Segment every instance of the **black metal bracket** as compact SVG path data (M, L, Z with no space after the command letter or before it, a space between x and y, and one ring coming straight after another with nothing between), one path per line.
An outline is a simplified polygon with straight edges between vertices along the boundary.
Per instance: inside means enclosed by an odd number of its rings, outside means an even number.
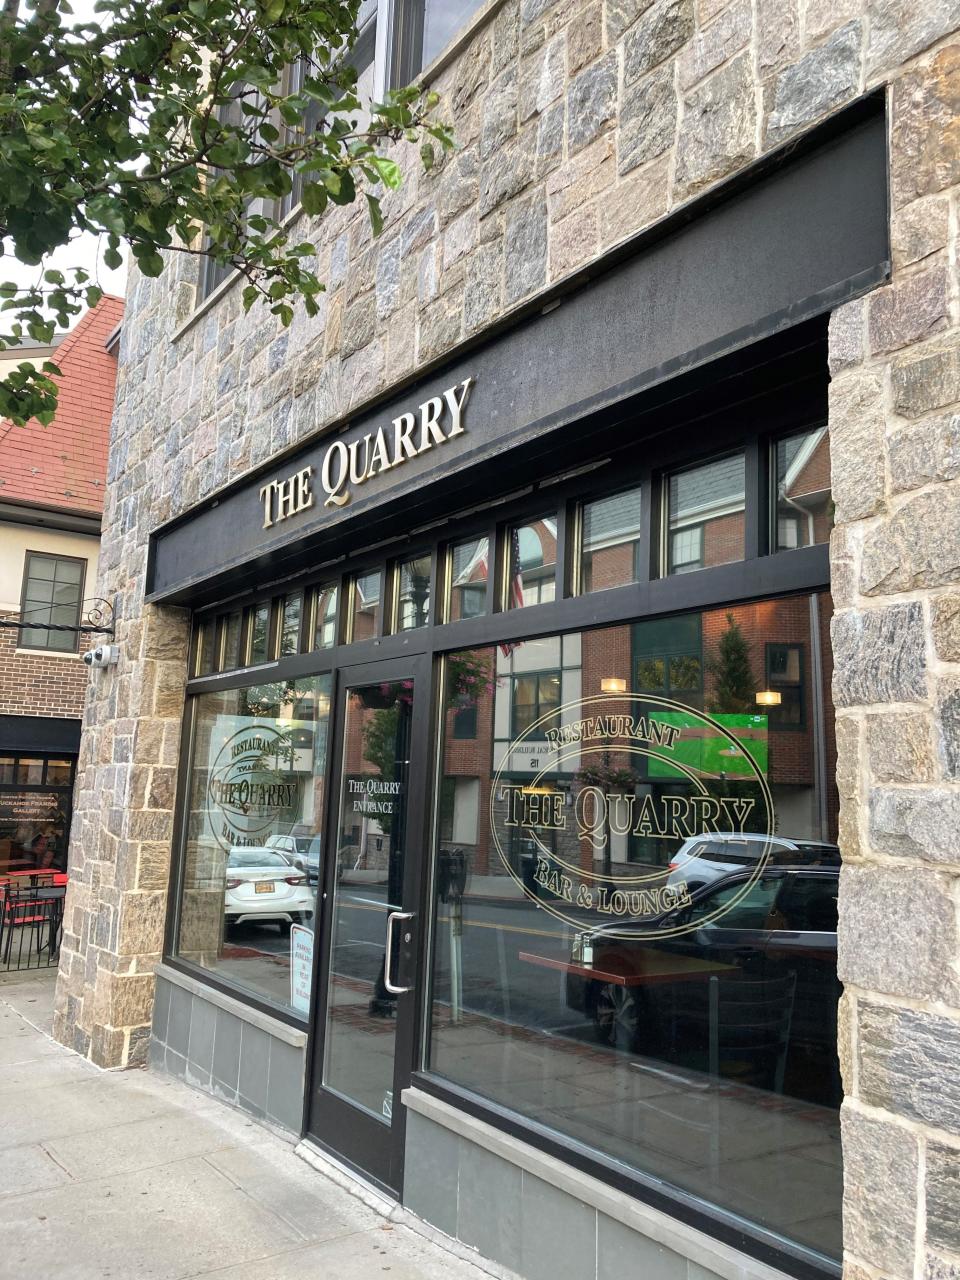
M76 625L31 622L22 618L18 620L0 619L0 628L22 630L27 629L83 635L88 634L106 635L112 639L115 633L115 618L113 606L104 598L91 598L82 602L80 622Z

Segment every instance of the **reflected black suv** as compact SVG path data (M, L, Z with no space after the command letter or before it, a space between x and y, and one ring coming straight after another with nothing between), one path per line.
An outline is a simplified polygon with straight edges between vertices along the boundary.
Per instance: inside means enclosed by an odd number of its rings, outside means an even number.
M566 1003L592 1019L597 1039L629 1053L830 1105L839 1099L839 1078L836 1062L836 1007L841 988L836 976L838 867L768 867L751 886L748 869L729 875L694 894L692 903L637 925L637 938L615 937L602 927L577 938L566 979ZM651 925L682 930L674 937L650 938Z

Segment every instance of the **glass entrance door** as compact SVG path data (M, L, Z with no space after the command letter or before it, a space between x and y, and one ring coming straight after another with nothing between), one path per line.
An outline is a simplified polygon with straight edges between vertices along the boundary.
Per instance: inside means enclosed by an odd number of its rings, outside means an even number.
M343 670L338 697L336 812L331 814L332 850L323 896L323 947L313 1064L309 1132L314 1139L391 1192L400 1193L403 1127L399 1094L408 1081L413 1061L417 940L420 923L416 914L425 812L423 777L413 777L425 769L425 659L408 659Z

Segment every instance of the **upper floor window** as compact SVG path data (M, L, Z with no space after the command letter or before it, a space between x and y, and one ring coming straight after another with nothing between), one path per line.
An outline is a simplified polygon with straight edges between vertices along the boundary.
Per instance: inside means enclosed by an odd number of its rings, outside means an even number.
M355 119L356 132L363 132L369 124L368 104L378 96L375 86L375 57L377 37L377 0L366 0L361 4L357 22L359 34L346 60L348 65L354 68L357 76L354 93L362 106ZM319 130L324 120L323 106L318 100L311 100L300 123L284 130L288 144ZM278 201L278 218L284 219L300 204L303 184L302 174L292 175L292 190ZM284 90L290 95L300 91L307 72L307 61L302 59L288 69L288 80Z
M776 490L774 550L780 551L828 542L833 522L828 431L825 426L791 435L774 445Z
M61 626L76 628L79 624L86 562L81 559L28 552L25 561L21 613L21 621L36 625L23 627L20 633L20 647L61 652L76 652L78 647L77 631L60 631L47 628Z
M557 540L557 523L555 517L551 516L512 527L505 549L508 558L506 572L506 602L509 609L550 602L555 599Z
M581 506L580 591L586 593L629 584L641 580L640 552L644 518L640 487L609 497L585 503Z
M742 452L720 459L673 473L668 477L667 490L668 538L666 571L670 575L745 559L745 458Z
M486 536L458 542L449 548L449 592L444 621L454 621L483 615L486 611L489 553L489 540Z
M396 624L395 629L400 632L412 630L427 625L429 620L430 606L431 556L427 554L403 561L396 567L397 583Z
M421 66L425 67L438 56L481 6L485 0L414 0L415 7L421 12L422 31Z

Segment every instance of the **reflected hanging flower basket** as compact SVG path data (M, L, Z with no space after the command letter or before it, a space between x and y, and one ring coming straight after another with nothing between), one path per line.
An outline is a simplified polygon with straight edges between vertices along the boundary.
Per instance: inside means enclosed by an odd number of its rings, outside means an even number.
M582 787L591 786L596 787L608 793L612 793L632 791L640 780L635 772L631 769L607 763L597 763L583 766L574 776L574 780Z
M476 703L492 694L497 682L493 672L492 660L484 654L468 651L451 655L448 659L447 672L447 691L449 700L456 706L465 706Z
M414 681L410 680L383 682L378 685L368 686L356 692L360 702L365 709L376 710L386 710L402 705L413 706Z

